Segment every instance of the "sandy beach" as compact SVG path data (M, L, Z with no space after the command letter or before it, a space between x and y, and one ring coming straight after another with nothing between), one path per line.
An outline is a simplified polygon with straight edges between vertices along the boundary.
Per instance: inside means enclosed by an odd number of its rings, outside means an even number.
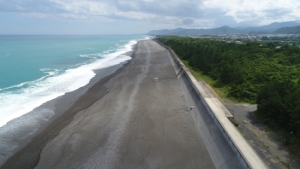
M188 110L191 105L186 98L187 93L183 90L166 50L154 41L148 40L138 42L132 59L128 64L113 74L98 81L92 86L67 110L56 120L51 123L43 132L35 137L31 143L7 161L1 168L109 168L215 168L213 163L197 129L191 114ZM153 79L158 77L158 81Z

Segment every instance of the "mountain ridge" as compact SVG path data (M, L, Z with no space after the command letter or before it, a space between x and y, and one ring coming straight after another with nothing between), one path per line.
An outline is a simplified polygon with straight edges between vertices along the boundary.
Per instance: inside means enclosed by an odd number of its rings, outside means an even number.
M294 27L284 27L279 29L275 31L274 32L274 33L281 34L300 34L300 26L296 26Z
M300 26L300 21L291 21L287 22L275 22L268 25L257 27L238 28L234 28L227 26L223 26L218 28L204 29L188 29L180 28L172 29L154 30L147 33L150 35L181 35L186 36L191 35L189 36L196 35L207 35L228 34L261 34L274 33L274 34L278 33L287 34L291 34L289 33L283 33L286 32L296 32L293 34L299 34L296 27ZM286 28L291 28L289 29Z

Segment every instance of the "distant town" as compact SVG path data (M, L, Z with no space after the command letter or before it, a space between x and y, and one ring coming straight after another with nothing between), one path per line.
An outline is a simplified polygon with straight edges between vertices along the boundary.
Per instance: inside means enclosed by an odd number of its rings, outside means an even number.
M234 42L240 44L247 43L245 42L259 41L263 43L267 43L271 45L271 46L275 45L279 46L288 44L291 45L296 45L300 47L300 21L291 21L289 22L275 22L268 25L257 27L234 28L227 26L217 28L205 29L188 29L180 28L172 29L154 30L147 33L150 35L162 36L167 35L186 36L196 38L205 38L218 39L226 41L231 43Z
M300 46L300 35L298 34L251 34L225 34L221 35L204 35L194 36L190 36L188 37L199 38L217 39L221 40L226 41L229 43L230 43L234 42L238 44L242 44L251 41L249 42L258 41L264 43L272 43L284 45L284 44L295 45Z

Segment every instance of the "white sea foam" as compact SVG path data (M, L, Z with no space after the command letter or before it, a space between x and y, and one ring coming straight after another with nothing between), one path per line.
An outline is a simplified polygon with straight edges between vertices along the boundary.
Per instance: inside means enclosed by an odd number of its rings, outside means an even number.
M41 71L47 74L47 75L33 81L25 82L19 84L4 88L0 89L0 96L3 94L1 93L7 91L11 89L15 89L22 88L22 87L34 85L52 76L58 75L59 71L58 69L54 69L44 68L45 69L40 69L40 71ZM0 99L0 106L1 104L1 97Z
M129 43L115 52L114 53L102 54L103 57L92 62L88 64L81 65L81 66L64 71L63 73L56 69L53 70L49 69L42 69L40 70L48 75L34 81L26 82L13 86L6 88L0 90L0 127L4 126L8 122L15 118L17 118L31 111L35 108L50 100L54 99L65 94L65 93L73 91L79 88L88 84L91 79L96 75L92 70L108 67L119 64L126 61L132 59L128 56L122 54L132 50L132 46L138 42L136 41L130 41ZM99 58L99 54L93 54L98 56ZM14 88L13 93L11 89Z

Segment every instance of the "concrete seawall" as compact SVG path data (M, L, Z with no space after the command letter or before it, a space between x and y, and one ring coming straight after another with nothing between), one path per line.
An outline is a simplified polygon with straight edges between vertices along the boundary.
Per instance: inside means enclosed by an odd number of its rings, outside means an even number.
M267 166L250 146L230 121L233 121L233 117L220 101L216 97L211 97L212 93L211 95L204 85L198 82L188 69L184 65L178 57L173 51L173 50L161 43L156 41L158 43L168 50L169 53L177 67L183 66L183 73L186 77L201 101L205 107L210 116L217 127L221 132L223 137L227 143L234 153L235 158L237 158L240 162L244 168L263 169L268 168ZM197 113L194 117L196 122L199 120ZM201 130L200 126L198 129Z

